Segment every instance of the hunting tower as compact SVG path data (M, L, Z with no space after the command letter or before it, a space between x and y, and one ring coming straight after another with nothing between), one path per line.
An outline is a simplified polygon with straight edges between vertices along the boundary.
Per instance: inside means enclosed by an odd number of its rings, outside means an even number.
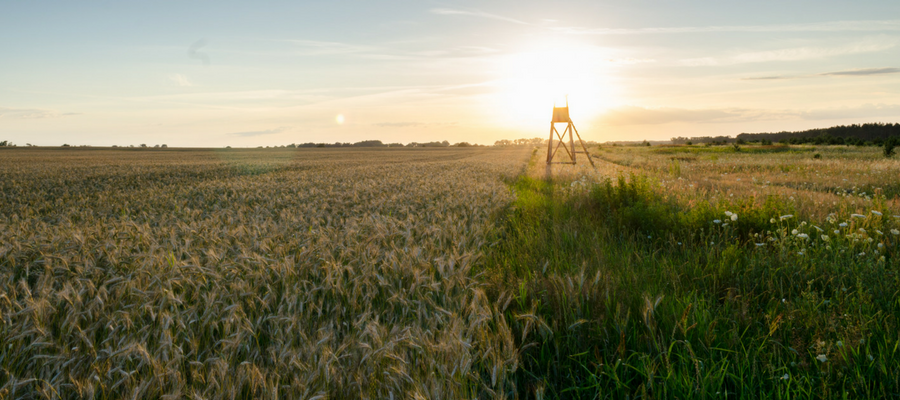
M548 144L547 163L576 164L576 153L581 153L585 155L592 166L594 165L584 143L569 116L568 101L566 98L566 107L557 107L554 105L551 123L550 134ZM554 157L561 147L565 153L565 161L553 161ZM561 135L556 128L556 123L566 123L566 128ZM574 140L576 135L583 151L576 151ZM554 135L558 141L554 148Z

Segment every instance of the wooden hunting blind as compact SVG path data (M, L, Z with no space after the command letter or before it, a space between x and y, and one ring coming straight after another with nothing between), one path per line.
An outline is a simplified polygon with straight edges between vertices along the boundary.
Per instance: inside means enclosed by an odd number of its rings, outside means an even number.
M568 100L566 100L566 107L557 107L554 105L548 144L547 163L576 164L576 153L581 153L585 155L592 166L594 166L586 147L574 125L569 115ZM553 161L554 157L561 147L567 156L565 161ZM563 123L567 124L564 131L561 135L556 128L556 123ZM576 151L574 140L576 135L583 151ZM558 141L554 147L554 135Z

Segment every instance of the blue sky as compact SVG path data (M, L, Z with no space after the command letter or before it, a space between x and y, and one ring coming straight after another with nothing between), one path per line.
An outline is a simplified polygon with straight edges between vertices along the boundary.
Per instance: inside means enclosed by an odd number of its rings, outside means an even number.
M380 139L387 142L446 140L491 143L501 138L546 137L552 104L568 97L574 121L585 140L661 140L675 136L734 135L743 132L792 130L862 122L900 122L900 1L797 1L793 2L681 1L439 2L435 1L179 2L156 1L6 2L0 15L0 140L43 145L75 144L116 145L167 143L171 146L247 146Z

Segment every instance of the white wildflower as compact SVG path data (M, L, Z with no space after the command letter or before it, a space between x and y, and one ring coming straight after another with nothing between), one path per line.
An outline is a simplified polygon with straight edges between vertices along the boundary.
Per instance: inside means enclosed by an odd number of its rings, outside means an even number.
M881 216L883 215L882 213L878 211L872 210L871 213L877 216Z
M787 215L782 215L780 218L781 221L783 221L787 219L789 219L793 217L794 216L789 214Z
M807 239L809 238L808 234L802 233L798 234L797 235L798 238Z
M721 223L721 220L716 219L712 221L714 222L712 223L719 224Z
M865 218L865 216L860 214L854 214L856 213L852 214L851 213L851 218Z
M848 224L845 222L843 222L838 225L841 227L848 227Z
M891 233L896 236L896 235L900 235L900 230L896 229L891 229Z
M818 361L823 362L823 363L827 361L827 356L824 354L819 354L816 358Z
M732 214L730 217L732 221L737 221L738 219L738 215L736 214Z

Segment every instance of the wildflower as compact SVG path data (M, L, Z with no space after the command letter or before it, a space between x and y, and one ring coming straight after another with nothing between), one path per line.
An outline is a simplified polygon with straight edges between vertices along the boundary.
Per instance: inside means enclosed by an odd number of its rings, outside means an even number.
M871 213L877 216L881 216L883 215L882 213L878 211L872 210Z
M865 218L865 216L860 214L851 214L851 218Z
M712 221L714 222L712 223L719 224L721 223L721 220L716 219Z
M830 241L830 239L828 235L820 235L820 238L825 241Z
M826 248L828 250L832 250L832 247L829 245L827 245Z
M727 227L729 224L730 223L726 223L722 224L723 227Z
M821 228L815 225L812 226L819 232L823 232L824 230Z
M785 373L787 374L785 374L780 378L783 380L789 380L790 378L789 374Z
M845 222L843 222L838 225L841 227L846 227L849 225Z
M798 255L802 256L806 254L805 253L804 251L800 251L799 250Z
M791 233L794 235L798 235L799 231L797 229L793 229Z
M798 238L807 239L809 238L808 234L802 233L796 235Z
M755 243L756 247L760 247L765 246L765 243Z
M776 222L774 218L770 218L770 223L774 223L773 224Z
M789 219L793 217L794 216L789 214L787 215L782 215L780 218L781 221L783 221L787 219Z
M835 235L839 235L840 233L840 231L839 230L835 230L833 231Z
M806 226L807 224L807 222L806 221L802 221L800 225L802 226Z
M883 243L878 243L877 247L880 249L884 247Z
M891 233L896 236L896 235L900 235L900 230L896 229L891 229Z
M874 358L871 354L869 355L868 356L869 361L873 361L874 359Z
M716 243L714 242L710 242L710 245L714 245Z
M865 233L867 232L864 228L860 228L857 230L861 233Z
M736 214L732 214L730 217L732 221L737 221L738 219L738 215Z
M883 232L879 230L876 229L875 232L879 235L883 235Z
M823 362L823 363L827 361L827 356L824 354L819 354L816 358L818 361Z
M864 252L862 252L857 255L860 257L862 257L866 255L866 253Z
M836 341L836 345L839 347L843 347L843 345L842 341L838 341L837 343Z
M724 214L729 217L731 217L732 214L733 216L733 213L729 211L725 211L725 213Z

